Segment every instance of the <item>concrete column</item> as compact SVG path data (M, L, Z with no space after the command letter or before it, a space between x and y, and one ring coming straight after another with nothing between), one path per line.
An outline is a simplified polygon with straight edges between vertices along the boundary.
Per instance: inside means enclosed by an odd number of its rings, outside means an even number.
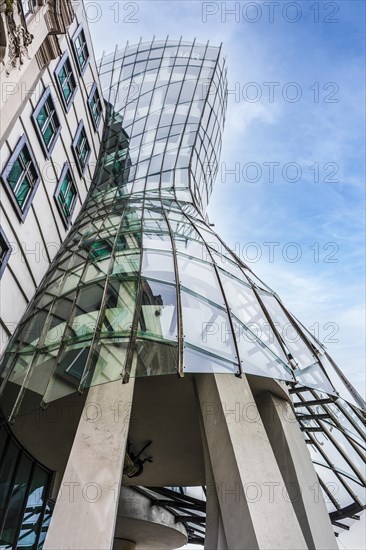
M270 442L293 504L296 514L309 549L324 550L337 550L337 543L319 485L318 479L304 438L291 406L287 401L276 396L269 392L265 392L256 401Z
M134 378L126 385L119 380L90 388L78 427L63 478L44 546L44 550L112 550L119 496L129 424L134 385Z
M202 417L199 418L202 436L202 444L204 456L206 489L206 525L204 550L229 550L227 544L224 528L222 520L219 502L208 449L206 436L202 419Z
M207 439L207 446L215 482L227 546L231 550L305 550L307 546L295 513L291 503L282 496L285 491L285 485L248 383L245 376L241 379L225 374L196 375L196 384L202 415L204 431Z

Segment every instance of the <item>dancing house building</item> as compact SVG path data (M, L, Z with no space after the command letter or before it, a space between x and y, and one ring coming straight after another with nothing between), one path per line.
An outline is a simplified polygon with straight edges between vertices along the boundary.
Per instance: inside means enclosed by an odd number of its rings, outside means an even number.
M21 548L108 550L179 548L187 541L204 544L205 549L337 549L336 534L359 518L365 504L363 401L322 346L286 308L277 295L234 255L212 228L205 213L215 179L225 117L227 90L225 63L219 46L166 39L130 45L102 58L97 69L106 117L94 175L86 199L12 336L3 357L1 373L1 484L0 549ZM192 491L191 487L201 487L202 497ZM5 171L5 177L12 173L13 164Z

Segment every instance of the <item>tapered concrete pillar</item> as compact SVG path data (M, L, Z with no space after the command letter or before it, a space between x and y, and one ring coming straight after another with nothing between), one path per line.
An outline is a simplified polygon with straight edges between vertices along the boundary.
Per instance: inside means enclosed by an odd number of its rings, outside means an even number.
M318 479L306 444L293 411L289 403L269 392L264 392L257 401L258 408L287 488L295 511L309 549L324 550L337 550L338 548L329 517L321 492Z
M307 546L292 504L282 497L285 492L285 485L248 383L245 377L240 379L230 375L196 375L196 384L202 415L204 431L207 441L207 446L215 482L227 546L231 550L305 550Z
M127 384L122 384L120 380L90 388L76 434L63 478L43 550L111 550L113 543L119 496L129 424L129 419L134 386L134 378Z
M206 501L206 518L205 539L204 550L229 550L227 544L221 513L211 462L208 449L206 436L202 418L201 416L199 419L202 436L202 445L204 456L205 469Z

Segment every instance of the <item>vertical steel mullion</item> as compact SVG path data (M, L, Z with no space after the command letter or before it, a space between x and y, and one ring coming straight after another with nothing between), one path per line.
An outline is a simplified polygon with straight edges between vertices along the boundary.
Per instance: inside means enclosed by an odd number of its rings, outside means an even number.
M50 376L48 384L44 393L41 406L47 406L48 403L46 402L45 397L50 388L53 386L53 377L58 367L59 358L67 340L66 339L66 335L71 325L71 323L75 317L75 306L81 290L84 285L83 285L85 274L90 264L89 260L86 260L83 265L83 269L82 269L78 283L75 289L75 296L73 300L73 304L71 308L71 313L70 318L66 320L65 319L66 323L62 338L61 338L59 347L58 352L55 359L55 365ZM50 310L51 313L54 303L54 301ZM107 211L110 212L112 205ZM90 349L89 351L87 361L89 358ZM97 231L102 231L102 226L101 228ZM107 216L107 212L103 215ZM66 271L67 275L70 271ZM76 255L76 252L72 253Z
M341 509L340 505L336 499L334 497L331 492L326 485L318 475L319 484L327 495L328 497L331 501L336 509L336 510L340 510Z
M208 90L205 100L203 100L203 107L200 119L197 125L197 129L195 138L191 148L191 154L188 165L188 186L191 196L193 205L197 212L202 212L198 204L197 204L195 195L194 195L192 187L193 181L190 174L192 165L192 157L195 150L197 140L206 103L208 95ZM207 42L206 45L205 50L200 67L199 73L196 82L196 84L191 104L189 109L187 118L184 124L184 134L186 127L188 123L189 116L194 102L194 94L195 94L199 84L200 78L203 68L204 60L205 60L209 42ZM177 192L174 186L174 190L176 201L179 203L177 196ZM220 51L219 52L217 62L218 62ZM183 138L182 135L181 142ZM187 67L188 69L188 62Z
M290 352L284 344L283 340L276 327L268 311L257 290L254 284L252 284L251 287L253 291L254 295L255 295L264 315L273 331L280 346L287 360L294 371L296 368L296 364L295 360ZM294 374L292 372L292 376L294 377L295 384L297 381Z
M13 473L11 477L9 486L7 494L5 498L4 506L3 511L3 516L0 522L0 535L2 534L8 511L15 482L18 470L22 455L23 455L22 451L16 443L15 443L18 453L15 460L15 465Z
M203 107L199 122L198 123L198 128L196 134L195 139L192 145L192 156L196 146L197 142L200 128L202 124L203 115L205 110L206 104L208 104L209 91L211 86L212 80L219 63L221 52L222 46L222 42L220 45L214 68L212 72L212 78L208 87L206 95L203 101ZM207 41L206 46L205 52L202 60L200 72L197 81L197 85L202 71L203 67L209 45L209 41ZM192 197L193 199L193 203L195 207L202 216L202 209L197 207L195 198L194 194L191 190ZM189 172L191 168L192 157L191 155L189 166ZM191 186L190 184L190 190Z
M183 354L184 342L183 325L182 306L180 286L180 278L179 273L177 256L177 252L175 244L173 232L167 215L163 205L163 214L167 225L171 241L173 258L175 273L176 298L177 302L177 321L178 355L178 375L183 378L184 374L184 358Z
M48 499L51 487L51 476L49 473L48 478L46 484L43 490L43 502L38 523L39 521L39 526L36 533L36 538L33 546L34 546L35 549L38 549L39 540L42 532L42 528L44 520L45 513L47 505L49 499Z
M104 288L100 308L98 313L95 327L90 347L83 372L80 381L79 387L78 389L81 394L85 390L85 381L91 369L91 358L97 338L100 334L101 326L105 316L106 303L106 299L109 286L109 282L115 259L115 253L117 240L127 207L126 204L121 215L121 219L115 234L114 243L111 251L111 255L108 269L106 275Z
M125 370L123 378L123 383L127 383L129 381L130 377L134 354L136 351L136 343L139 318L141 310L142 294L142 269L144 245L143 240L143 235L144 219L146 195L147 180L147 176L145 176L145 185L141 201L141 230L140 258L139 273L137 278L136 289L135 308L132 323L130 336L126 355ZM145 133L149 110L145 122L144 129L142 135ZM133 186L130 192L130 202L133 195ZM132 78L133 80L134 69L137 62L136 58L132 73ZM140 151L136 163L136 167L138 164L140 155ZM150 101L150 107L152 102L153 93L152 93ZM142 81L143 82L146 74L146 70ZM150 52L153 44L153 41L150 47ZM136 57L137 58L138 51L137 47ZM133 134L131 134L131 138L134 138ZM132 127L134 126L134 121ZM137 108L138 103L136 105Z
M22 505L20 509L20 515L18 520L18 524L14 533L13 542L16 546L17 545L20 533L23 523L24 516L29 495L34 474L36 467L36 463L37 462L33 461L27 484L27 488L24 496Z

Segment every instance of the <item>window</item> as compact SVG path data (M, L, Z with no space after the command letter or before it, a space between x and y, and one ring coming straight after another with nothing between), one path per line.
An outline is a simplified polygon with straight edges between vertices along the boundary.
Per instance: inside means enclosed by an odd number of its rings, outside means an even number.
M101 118L102 112L102 104L98 90L96 84L94 83L89 96L88 101L89 107L93 121L95 129L97 129Z
M2 179L5 185L5 188L21 221L24 221L31 204L34 195L40 181L40 174L33 154L25 134L19 141L4 170L2 174Z
M74 140L72 145L74 153L81 176L85 170L91 151L89 143L86 134L85 128L82 120L79 124Z
M34 12L36 7L37 7L37 0L22 0L22 5L24 16L26 17L33 13Z
M10 245L1 227L0 228L0 279L4 271L12 250Z
M73 99L77 91L76 80L72 68L71 62L68 53L69 52L65 52L60 61L55 71L55 75L57 84L65 107L67 111L70 109Z
M51 153L61 130L61 126L56 111L50 88L47 88L33 114L33 120L42 145L48 158Z
M78 194L76 186L68 163L65 163L64 167L62 171L61 176L54 195L56 202L58 208L62 217L66 227L70 225L72 215L76 202Z
M75 55L80 73L83 74L88 63L89 57L89 52L84 31L81 25L79 27L75 34L73 38L73 46Z

